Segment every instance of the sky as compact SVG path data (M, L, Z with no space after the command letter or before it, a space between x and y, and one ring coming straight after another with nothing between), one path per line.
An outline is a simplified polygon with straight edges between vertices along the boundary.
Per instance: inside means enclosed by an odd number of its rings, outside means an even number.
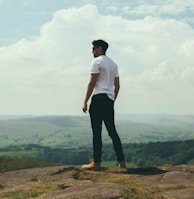
M115 111L120 114L194 114L194 0L122 0L118 1L114 0L78 0L74 1L62 0L0 0L0 22L1 26L0 37L0 115L82 115L82 105L87 85L89 80L91 63L93 58L91 42L95 39L105 39L109 44L107 55L118 64L121 88L115 104Z

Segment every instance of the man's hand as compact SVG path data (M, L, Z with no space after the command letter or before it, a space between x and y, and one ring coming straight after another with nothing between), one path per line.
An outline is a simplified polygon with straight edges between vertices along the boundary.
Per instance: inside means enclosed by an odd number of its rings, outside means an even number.
M87 103L84 103L82 109L85 114L87 111Z
M99 75L99 73L95 73L90 75L90 79L88 84L86 93L83 106L82 108L83 112L85 112L86 114L87 108L87 103L92 93L94 88Z

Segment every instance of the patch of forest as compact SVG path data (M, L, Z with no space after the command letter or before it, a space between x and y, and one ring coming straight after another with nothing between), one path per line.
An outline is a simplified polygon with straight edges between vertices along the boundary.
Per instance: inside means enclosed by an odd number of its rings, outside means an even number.
M188 140L184 141L173 141L159 142L139 143L135 143L123 144L123 149L125 154L126 162L131 165L136 166L156 165L173 164L185 164L194 163L194 140ZM12 146L0 148L0 156L16 157L36 160L55 163L61 164L76 165L80 165L88 162L92 157L92 148L90 147L71 148L67 149L47 147L33 144L28 145ZM102 158L103 162L116 162L116 158L114 150L112 144L104 144L103 147L103 154Z

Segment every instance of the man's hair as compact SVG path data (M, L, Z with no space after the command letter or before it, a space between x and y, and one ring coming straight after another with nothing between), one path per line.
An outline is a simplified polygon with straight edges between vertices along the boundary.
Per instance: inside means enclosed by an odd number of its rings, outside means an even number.
M106 41L99 39L100 40L96 40L92 41L92 43L94 47L100 47L98 46L102 47L103 52L106 53L107 49L108 49L109 45Z

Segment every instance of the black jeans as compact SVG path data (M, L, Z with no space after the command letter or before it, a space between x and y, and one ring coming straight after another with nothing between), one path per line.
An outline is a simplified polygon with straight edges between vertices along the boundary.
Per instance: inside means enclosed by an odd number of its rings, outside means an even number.
M103 121L105 125L109 135L111 137L113 144L114 149L117 157L117 161L124 161L124 156L122 147L120 139L115 127L114 116L114 101L110 99L107 95L108 94L100 94L92 96L92 99L89 110L91 122L91 125L93 133L93 154L94 162L101 162L102 150L102 139L101 135L102 131L102 123Z

